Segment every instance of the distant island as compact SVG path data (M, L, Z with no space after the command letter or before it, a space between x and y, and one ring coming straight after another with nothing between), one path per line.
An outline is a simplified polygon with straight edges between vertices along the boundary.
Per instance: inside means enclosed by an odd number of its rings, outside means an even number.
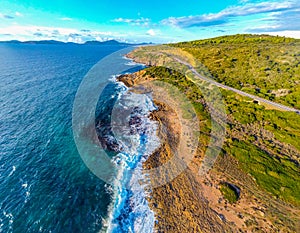
M49 40L31 41L23 41L15 40L11 40L9 41L0 41L0 44L40 44L59 45L64 45L68 44L79 45L111 45L130 46L143 45L152 44L151 42L149 43L130 43L120 42L116 40L98 41L87 41L84 43L66 42L59 41L53 40Z

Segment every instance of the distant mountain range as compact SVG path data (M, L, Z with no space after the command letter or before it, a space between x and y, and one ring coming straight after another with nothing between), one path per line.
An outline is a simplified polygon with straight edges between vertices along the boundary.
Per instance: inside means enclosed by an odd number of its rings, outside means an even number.
M151 43L142 43L134 44L121 42L114 40L102 41L104 42L98 41L88 41L82 44L71 42L65 42L53 40L49 40L33 41L24 41L24 42L16 40L11 40L9 41L0 41L0 43L13 44L67 44L86 45L120 45L129 46L138 45L142 45L153 44Z

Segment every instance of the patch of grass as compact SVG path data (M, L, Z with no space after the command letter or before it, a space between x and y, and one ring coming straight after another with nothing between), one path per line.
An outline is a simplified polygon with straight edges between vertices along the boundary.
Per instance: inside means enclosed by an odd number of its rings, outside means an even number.
M220 190L223 196L228 202L232 204L238 201L239 197L239 194L238 194L236 189L234 187L227 183L221 183L220 186Z
M261 97L295 107L300 109L300 88L299 84L300 78L300 52L299 54L300 39L295 39L275 36L261 35L254 35L246 34L240 35L225 36L209 39L185 42L170 45L189 53L201 63L206 66L213 77L219 82L227 85ZM281 89L286 89L290 91L284 96L278 96L274 93Z
M263 189L274 195L279 198L296 205L300 205L300 175L300 168L292 162L287 158L279 158L268 154L262 150L255 146L242 141L233 140L230 146L226 148L227 153L233 155L239 162L240 167L254 177L258 185Z
M290 159L291 153L281 157L275 150L272 156L250 142L261 135L246 135L245 141L240 141L232 138L224 148L228 154L233 156L239 161L239 165L241 169L255 178L256 182L262 189L287 202L300 206L300 167ZM268 110L244 97L239 96L231 91L222 90L226 102L227 114L245 126L249 124L263 122L263 128L273 133L275 138L282 142L293 146L297 149L300 149L300 126L299 124L300 116L295 113L289 112L282 112L274 110ZM210 137L206 135L210 132L210 115L199 100L203 99L203 95L193 82L179 72L163 67L151 67L146 69L146 74L158 80L167 82L175 86L184 93L194 106L199 120L201 123L201 133L198 140L204 145L207 145ZM234 195L230 189L222 186L223 191L231 202L235 200ZM265 148L272 148L272 141L264 144ZM233 128L236 126L231 124L229 128ZM233 136L229 134L226 137L230 138Z
M264 128L273 133L276 139L284 143L289 144L300 150L300 123L300 115L293 112L285 112L274 110L265 109L265 107L254 103L251 101L249 102L247 98L239 96L231 91L223 90L221 91L225 97L227 108L227 113L231 115L238 121L243 124L260 123L264 123Z

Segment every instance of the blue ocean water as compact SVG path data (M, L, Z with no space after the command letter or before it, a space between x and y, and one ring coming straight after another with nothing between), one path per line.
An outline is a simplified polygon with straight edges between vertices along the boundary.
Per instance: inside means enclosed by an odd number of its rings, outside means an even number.
M117 46L40 45L3 45L0 48L0 148L0 232L100 232L103 227L104 220L107 222L112 221L118 225L112 214L116 205L112 203L118 195L106 191L106 185L88 169L81 159L77 151L72 132L72 107L77 90L85 74L102 58L122 48ZM111 230L115 232L126 232L126 230Z

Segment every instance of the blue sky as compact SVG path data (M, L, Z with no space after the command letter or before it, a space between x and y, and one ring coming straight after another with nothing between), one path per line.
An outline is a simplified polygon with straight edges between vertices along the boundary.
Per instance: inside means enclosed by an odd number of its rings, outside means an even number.
M88 40L97 40L102 41L112 39L130 42L170 42L191 40L238 33L263 33L300 38L300 0L273 0L269 1L259 0L218 0L214 1L192 0L179 1L163 0L140 1L100 0L53 0L49 1L39 0L0 0L0 40L9 40L13 39L24 40L41 40L50 39L76 42L81 43Z

